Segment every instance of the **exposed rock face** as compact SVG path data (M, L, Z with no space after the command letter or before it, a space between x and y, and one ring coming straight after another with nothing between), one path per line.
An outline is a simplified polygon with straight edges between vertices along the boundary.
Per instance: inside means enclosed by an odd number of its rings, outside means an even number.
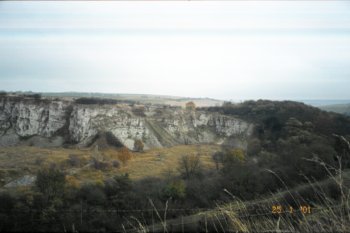
M21 97L2 97L0 101L0 145L15 145L31 139L34 144L39 141L57 146L64 141L84 146L92 142L99 132L110 132L128 148L133 149L134 140L139 139L145 143L145 149L155 147L169 146L179 144L208 143L221 143L228 138L237 137L244 138L250 135L252 130L252 125L242 120L229 116L201 111L192 111L183 109L179 107L157 106L151 105L145 106L143 115L136 114L132 106L125 104L99 106L95 105L80 105L72 102L60 100L37 100Z
M40 136L46 138L52 138L61 128L65 126L66 122L65 118L70 105L70 103L65 101L33 100L35 99L20 97L6 97L4 98L0 98L0 145L15 145L19 143L20 139L33 137L34 136Z

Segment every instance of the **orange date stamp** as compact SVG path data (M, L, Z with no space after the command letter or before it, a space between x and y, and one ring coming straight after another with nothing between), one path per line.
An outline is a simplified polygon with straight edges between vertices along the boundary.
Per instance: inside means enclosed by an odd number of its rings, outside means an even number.
M293 214L299 211L303 214L311 214L311 206L307 205L300 205L299 208L295 208L291 206L273 205L271 210L273 214L277 214L288 213Z

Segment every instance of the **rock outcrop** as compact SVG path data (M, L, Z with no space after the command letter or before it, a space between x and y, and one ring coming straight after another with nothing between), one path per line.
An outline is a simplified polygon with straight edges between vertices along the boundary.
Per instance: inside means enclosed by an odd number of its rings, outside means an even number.
M4 186L4 188L11 188L23 186L28 186L33 185L36 180L36 176L28 175L26 175L24 176L12 181Z
M135 106L128 104L100 105L85 105L63 100L36 99L16 96L0 97L0 146L17 145L23 143L29 143L33 145L59 146L65 143L76 144L80 146L85 146L91 144L99 133L104 132L112 133L120 142L129 148L133 150L134 140L141 139L145 145L145 149L156 147L170 146L178 144L213 143L221 143L230 138L245 138L251 134L252 125L240 119L225 115L198 110L186 110L179 107L174 107L159 105Z

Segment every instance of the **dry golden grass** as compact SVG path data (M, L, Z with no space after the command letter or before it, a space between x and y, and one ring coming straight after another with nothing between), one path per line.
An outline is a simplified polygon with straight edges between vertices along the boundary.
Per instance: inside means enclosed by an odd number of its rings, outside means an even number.
M96 152L93 148L81 149L52 148L24 147L4 147L0 148L0 184L4 184L9 181L27 174L35 174L41 168L55 164L64 170L70 176L74 176L74 183L79 184L83 182L99 182L110 176L125 173L129 173L131 179L141 179L145 177L162 177L166 173L172 170L177 172L178 162L182 155L200 154L201 161L204 169L215 168L214 164L211 157L214 152L220 150L220 146L216 145L181 145L168 148L159 148L151 149L141 153L132 153L132 158L127 162L125 166L121 163L121 167L117 169L113 167L104 171L94 169L89 165L92 158L96 156ZM101 160L107 161L118 160L118 150L110 148L99 151ZM84 161L80 167L73 167L68 165L67 160L72 154Z
M48 149L44 148L21 146L16 147L4 147L0 148L0 178L3 184L8 182L14 179L22 176L28 174L35 174L39 169L55 164L65 170L69 173L74 173L75 168L71 168L67 167L66 162L70 154L76 155L83 160L89 161L91 157L92 151L84 149L70 149L60 148ZM81 179L77 177L79 180Z
M127 171L132 179L140 179L146 177L164 177L164 175L170 171L178 172L177 171L178 162L182 155L200 154L201 161L204 169L215 168L215 165L211 157L214 152L220 150L220 147L216 145L181 145L168 148L159 148L150 150L143 153L134 153L133 159L128 162L126 166L121 168L120 172L126 173Z

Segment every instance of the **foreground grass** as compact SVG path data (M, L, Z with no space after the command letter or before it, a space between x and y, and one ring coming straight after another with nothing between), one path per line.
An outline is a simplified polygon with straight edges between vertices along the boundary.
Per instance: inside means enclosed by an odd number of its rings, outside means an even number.
M286 186L286 190L278 192L257 200L247 201L243 201L234 196L226 190L225 192L232 197L232 202L219 206L212 210L199 212L199 213L174 219L165 219L166 214L162 215L158 214L158 220L160 223L149 226L144 226L138 221L128 232L350 232L350 170L343 171L341 168L333 168L336 172L330 173L326 180L310 182L290 189ZM328 173L330 166L324 165Z
M306 199L300 198L296 190L305 188L305 185L292 190L288 190L280 193L274 194L265 199L244 202L232 196L234 200L230 203L216 208L212 210L200 212L196 214L173 219L166 219L166 214L158 214L158 224L148 226L142 225L137 219L134 225L126 232L350 232L350 210L349 187L344 187L344 192L342 197L338 200L330 198L323 190L322 186L312 187L316 184L309 184L309 188L313 189L314 195L319 197L318 201L314 202ZM282 206L281 211L273 212L273 206ZM291 202L289 198L293 198L296 200ZM292 207L293 211L289 208Z

